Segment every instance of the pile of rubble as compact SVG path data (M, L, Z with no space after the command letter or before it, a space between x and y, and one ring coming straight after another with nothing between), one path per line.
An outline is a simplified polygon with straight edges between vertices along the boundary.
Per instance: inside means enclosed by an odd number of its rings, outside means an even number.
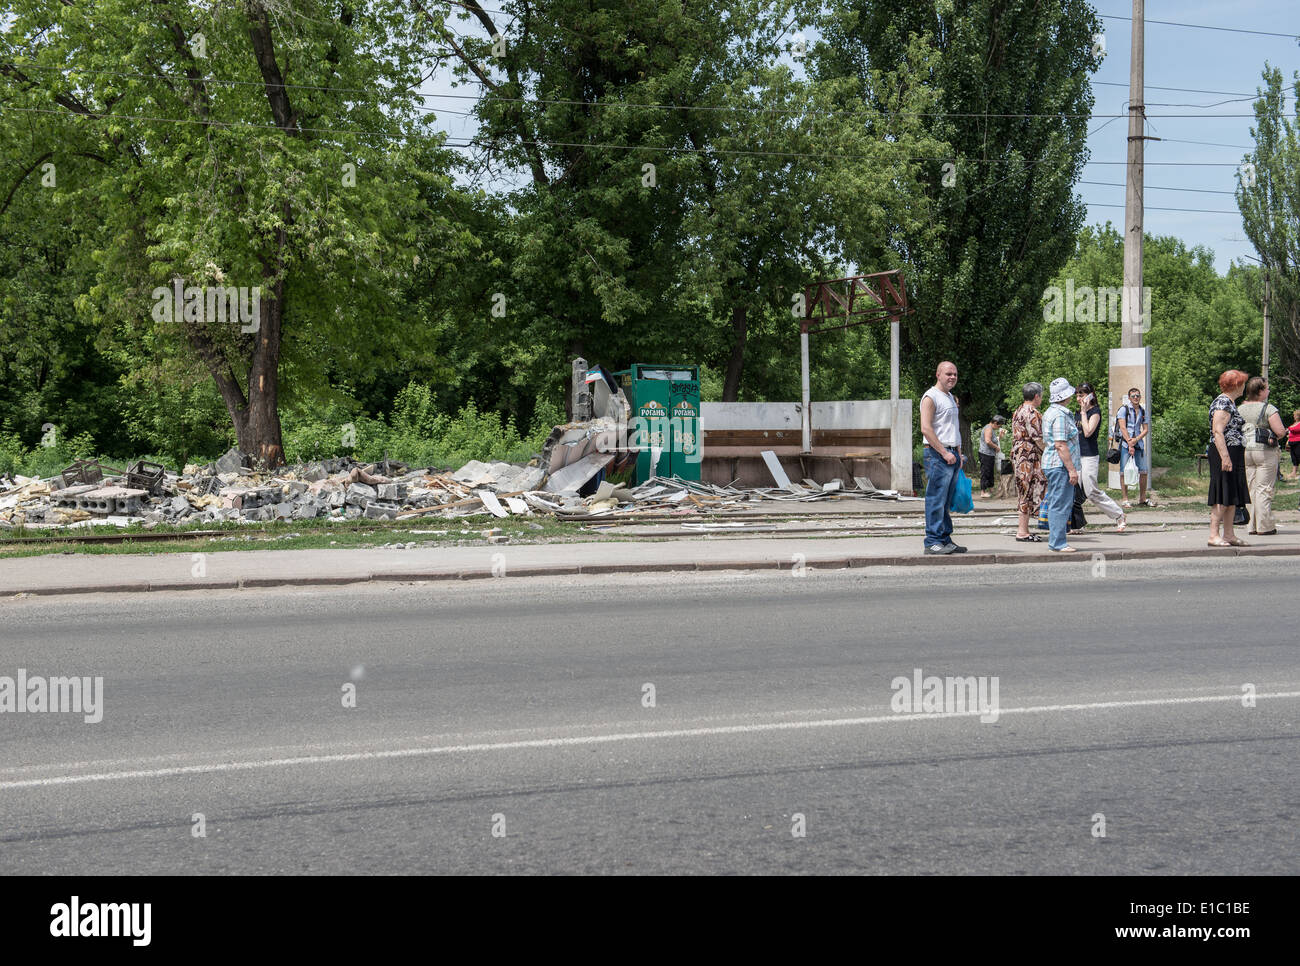
M382 519L429 515L449 517L491 513L496 516L531 513L546 474L541 467L471 461L455 473L409 467L394 461L363 465L347 457L283 467L272 473L256 470L246 455L234 450L204 467L188 466L178 475L157 464L139 462L124 471L89 460L79 460L57 477L0 479L0 529L20 525L36 527L213 522L224 521L253 522L326 518L333 520ZM582 504L576 493L548 494L542 509Z
M896 492L878 490L862 477L849 489L837 481L823 485L809 481L764 489L745 489L658 477L632 488L594 481L613 458L596 453L591 444L595 434L560 426L542 459L526 465L472 461L454 472L418 469L391 460L363 465L347 457L283 467L273 473L256 470L247 456L233 449L213 463L174 474L157 464L137 462L123 472L91 460L79 460L53 479L0 478L0 528L88 527L97 523L159 525L230 521L249 523L278 520L389 520L432 516L448 518L490 514L495 517L547 515L562 519L586 519L592 516L712 512L743 509L759 501L802 502L831 499L900 499Z

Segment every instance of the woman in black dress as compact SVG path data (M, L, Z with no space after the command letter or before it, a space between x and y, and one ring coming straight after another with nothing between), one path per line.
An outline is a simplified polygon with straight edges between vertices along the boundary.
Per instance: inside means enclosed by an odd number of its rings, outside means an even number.
M1210 533L1208 545L1214 547L1247 546L1246 542L1236 537L1233 530L1236 508L1250 502L1245 471L1245 456L1243 430L1244 420L1238 412L1234 400L1241 396L1248 377L1246 373L1236 369L1225 371L1219 378L1220 393L1209 407L1211 438L1207 451L1210 474L1209 491L1207 502L1210 507Z

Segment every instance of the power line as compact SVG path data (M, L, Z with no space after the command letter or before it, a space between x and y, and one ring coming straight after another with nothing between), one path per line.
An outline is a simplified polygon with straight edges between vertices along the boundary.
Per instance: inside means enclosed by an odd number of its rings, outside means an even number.
M516 144L532 146L657 152L685 154L784 157L789 158L842 158L848 160L878 160L876 155L847 156L837 152L816 153L742 150L717 148L703 149L656 145L630 145L605 142L571 142L544 140L519 140ZM94 114L94 119L111 118L143 122L188 124L233 129L245 128L284 131L279 125L250 122L230 122L192 118L155 117L108 113ZM941 157L937 158L911 157L893 159L895 163L1024 164L1057 163L1046 158L1033 160L1012 158L990 159ZM335 128L296 127L294 131L335 136L364 136L402 140L408 135L389 132L363 131ZM61 110L5 106L0 109L26 113L61 115L70 118L86 117ZM1234 162L1183 162L1147 162L1148 166L1213 166L1240 167ZM447 140L440 146L453 149L481 148L485 146L471 141L460 145ZM1086 164L1107 165L1126 165L1127 161L1090 161Z
M685 111L724 111L781 114L806 114L802 109L784 108L763 108L744 105L689 105L619 101L596 101L573 99L486 97L474 94L435 93L419 94L411 88L393 93L416 93L423 99L447 99L524 104L535 104L605 108L627 108ZM877 112L870 112L877 117L915 117L980 119L1101 118L1117 119L1129 117L1128 113L1107 114L1062 112L1044 113L938 112ZM159 79L189 83L196 80L204 83L266 87L263 81L247 81L210 77L191 78L177 74L146 74L23 63L14 66L30 69L67 71L71 74L97 74L146 80ZM289 83L274 86L288 89L310 90L340 93L376 94L375 90ZM1254 118L1254 112L1247 114L1171 114L1147 115L1150 119L1179 118ZM834 111L808 115L815 118L855 114L851 111ZM419 108L430 112L435 108ZM1195 105L1165 105L1170 106L1199 106Z
M1255 149L1255 145L1249 146L1228 144L1212 142L1206 142L1194 140L1175 139L1162 137L1161 141L1171 143L1180 143L1231 148L1250 151Z
M1156 24L1198 29L1287 38L1293 40L1300 39L1300 35L1275 32L1187 23L1148 19L1144 18L1144 24ZM1111 19L1131 22L1132 17L1100 14L1103 19Z
M1207 213L1240 215L1240 211L1230 210L1192 209L1188 208L1147 206L1143 205L1143 211L1167 211L1197 213ZM1084 201L1090 207L1106 207L1124 209L1126 205L1093 203Z
M1235 196L1235 192L1221 189L1202 189L1146 185L1144 190L1159 190L1204 193L1210 193L1231 195ZM1112 183L1081 180L1080 184L1126 188L1126 184L1122 183Z
M1212 90L1146 85L1143 90L1155 90L1186 93L1195 93L1247 98L1259 97L1261 95L1238 92L1231 92ZM1107 82L1094 80L1090 82L1094 86L1114 86L1129 89L1130 84L1119 82Z

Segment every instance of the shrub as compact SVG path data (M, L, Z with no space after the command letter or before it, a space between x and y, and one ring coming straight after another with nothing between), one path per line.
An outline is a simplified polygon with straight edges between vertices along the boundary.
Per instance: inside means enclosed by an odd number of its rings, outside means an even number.
M1170 408L1157 412L1152 418L1151 438L1153 451L1157 459L1162 461L1167 458L1186 459L1204 451L1209 438L1208 405L1192 399L1183 399Z

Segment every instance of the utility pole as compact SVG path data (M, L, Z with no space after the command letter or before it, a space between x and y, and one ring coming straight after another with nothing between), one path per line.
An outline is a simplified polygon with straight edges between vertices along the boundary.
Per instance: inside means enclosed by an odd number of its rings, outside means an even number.
M1109 350L1109 383L1112 399L1125 399L1129 388L1136 388L1143 392L1143 403L1149 420L1152 414L1150 349L1143 346L1143 332L1150 324L1150 304L1143 282L1144 203L1143 199L1145 123L1144 85L1144 0L1132 0L1129 118L1128 135L1121 331L1120 348ZM1108 486L1119 488L1118 466L1109 466ZM1143 443L1147 465L1153 456L1152 439L1148 436ZM1115 411L1111 410L1109 425L1114 426Z
M1144 0L1132 0L1129 118L1128 128L1121 345L1122 349L1142 347L1143 233L1144 127Z

